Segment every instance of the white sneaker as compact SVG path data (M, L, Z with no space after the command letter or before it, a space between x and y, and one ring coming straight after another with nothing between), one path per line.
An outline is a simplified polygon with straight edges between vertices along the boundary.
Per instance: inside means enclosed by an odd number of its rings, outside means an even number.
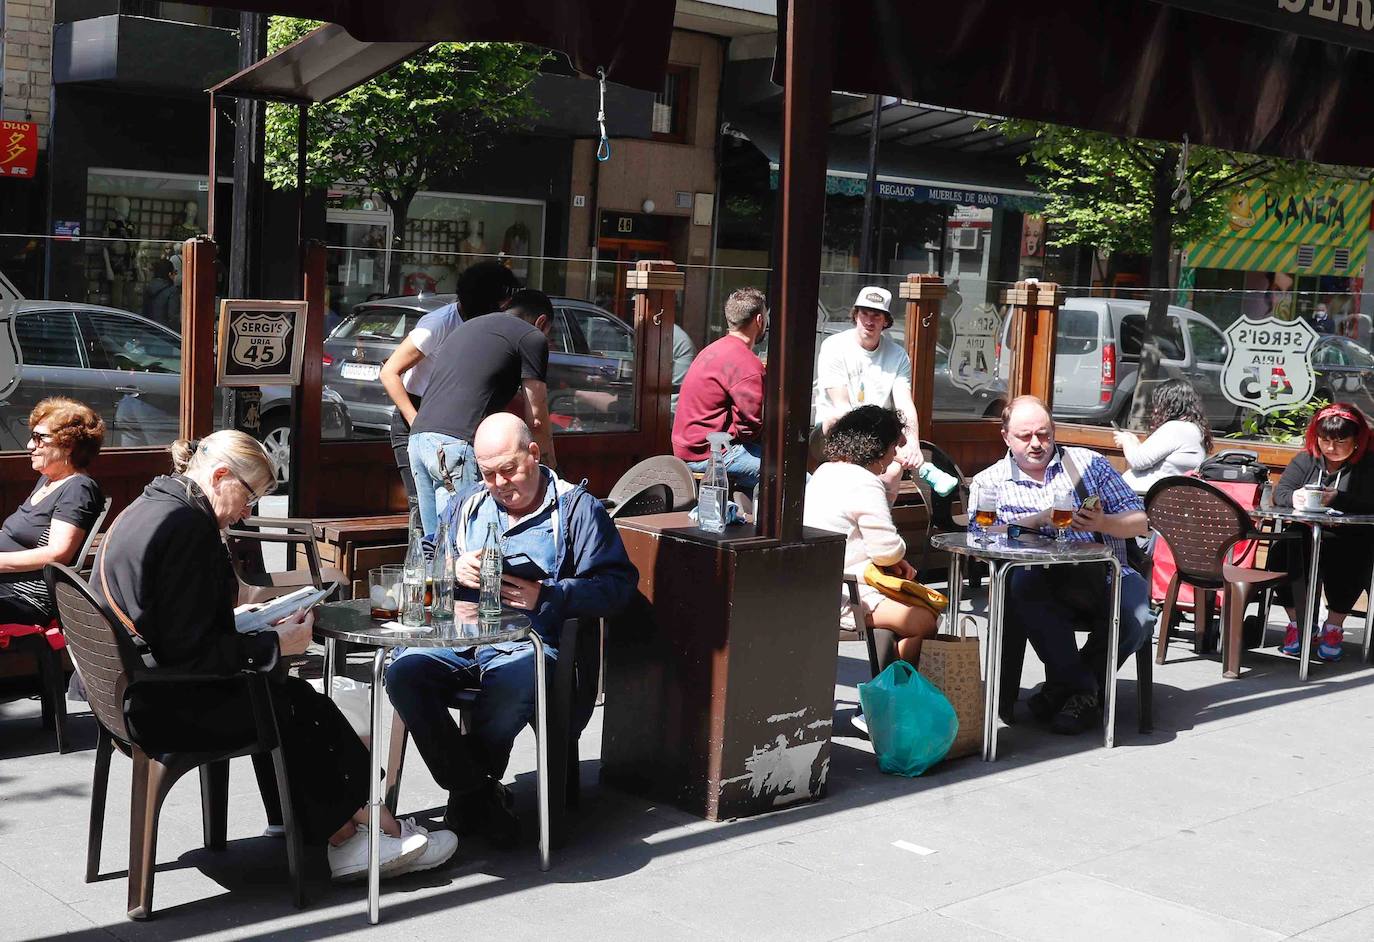
M428 870L446 863L455 853L458 847L458 836L453 831L441 829L430 831L417 823L413 817L400 820L401 836L405 837L412 834L418 834L427 836L427 845L424 853L406 865L403 872L411 872Z
M367 874L369 845L368 831L361 827L355 834L338 846L330 845L326 851L333 880L345 880ZM406 866L425 852L429 839L422 833L403 834L400 838L381 833L379 853L381 875L387 876Z
M866 738L869 737L869 731L865 716L862 712L857 712L851 716L850 721L851 727Z

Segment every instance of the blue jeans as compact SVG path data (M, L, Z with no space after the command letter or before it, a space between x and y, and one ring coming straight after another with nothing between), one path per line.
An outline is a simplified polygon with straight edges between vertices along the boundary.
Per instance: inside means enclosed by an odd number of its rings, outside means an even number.
M444 449L446 463L455 486L460 488L465 484L480 482L481 478L472 447L468 442L441 433L431 432L411 433L409 440L411 471L415 480L416 494L424 535L436 536L438 518L446 506L451 494L444 485L438 459L439 448Z
M1007 591L1007 604L1004 619L1006 644L1021 643L1018 639L1026 638L1045 665L1047 681L1059 683L1078 691L1099 692L1105 676L1108 625L1105 617L1090 625L1085 625L1083 617L1065 605L1057 596L1045 569L1017 568L1011 575ZM1123 572L1117 667L1149 641L1155 618L1149 607L1149 587L1145 579L1135 572ZM1089 627L1089 637L1080 652L1074 630Z
M459 795L482 786L489 777L499 780L505 770L513 743L522 728L533 719L536 707L534 646L526 640L464 649L411 648L404 651L388 666L385 679L388 696L409 730L437 785ZM468 735L462 734L450 711L461 689L481 688L469 716ZM558 652L546 646L546 665L551 676Z
M735 443L725 453L726 472L732 488L752 496L753 489L759 483L762 451L761 443ZM709 460L685 462L689 469L695 472L703 472L708 468Z

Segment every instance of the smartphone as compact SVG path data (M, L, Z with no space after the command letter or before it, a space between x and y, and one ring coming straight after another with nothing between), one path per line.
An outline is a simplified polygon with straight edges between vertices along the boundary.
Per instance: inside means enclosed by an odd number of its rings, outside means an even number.
M1081 505L1082 509L1087 510L1096 510L1100 504L1100 499L1098 495L1091 494L1085 497Z
M537 582L549 578L549 574L526 554L522 552L515 552L505 557L503 563L503 570L517 577Z

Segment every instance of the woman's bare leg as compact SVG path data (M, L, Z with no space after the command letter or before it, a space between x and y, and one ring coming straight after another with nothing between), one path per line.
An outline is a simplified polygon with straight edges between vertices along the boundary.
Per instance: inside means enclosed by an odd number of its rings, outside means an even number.
M938 619L931 610L923 606L910 606L888 599L883 599L878 604L869 619L874 627L888 629L898 635L897 649L899 657L914 665L918 664L922 640L936 635Z

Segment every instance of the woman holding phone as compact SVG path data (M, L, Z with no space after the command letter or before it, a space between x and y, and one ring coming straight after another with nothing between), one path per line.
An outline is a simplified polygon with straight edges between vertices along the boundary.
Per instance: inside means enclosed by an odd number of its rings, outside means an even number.
M274 489L277 475L262 445L244 433L226 429L197 442L179 441L172 445L174 475L156 477L110 526L96 561L92 587L105 598L116 622L134 638L150 668L206 675L206 681L191 695L185 685L132 684L126 695L126 720L142 742L199 743L207 749L232 748L255 737L252 705L244 684L215 681L243 671L272 671L280 657L304 654L312 639L313 614L304 610L260 632L239 633L234 618L237 584L222 537L223 529L247 516L253 504ZM328 860L336 880L366 874L369 762L367 751L335 705L304 681L282 673L271 688L292 790L292 801L307 842L328 842ZM451 832L427 832L410 821L400 822L384 812L381 856L383 876L436 866L451 857L458 840Z

